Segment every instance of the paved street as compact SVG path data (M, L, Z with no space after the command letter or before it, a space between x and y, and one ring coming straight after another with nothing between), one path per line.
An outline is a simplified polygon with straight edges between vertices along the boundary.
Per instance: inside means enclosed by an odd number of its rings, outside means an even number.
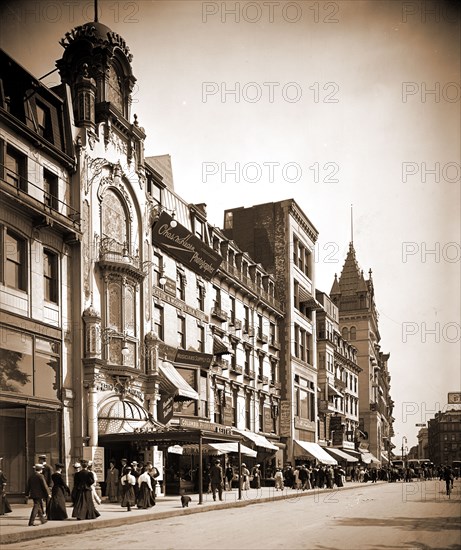
M133 550L150 548L169 549L280 549L360 549L367 550L407 548L452 550L461 548L461 481L456 481L454 491L449 501L444 492L444 485L438 481L405 484L399 483L370 486L357 485L353 490L335 491L289 500L252 505L244 508L232 508L92 531L79 534L45 538L5 546L9 549L59 549L98 550L120 548Z

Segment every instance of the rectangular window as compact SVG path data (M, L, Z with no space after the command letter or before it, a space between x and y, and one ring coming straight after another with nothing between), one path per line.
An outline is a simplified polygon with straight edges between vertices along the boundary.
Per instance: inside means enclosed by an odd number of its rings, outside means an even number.
M263 334L263 319L262 315L258 314L257 316L258 320L258 337L261 338L262 338Z
M197 345L198 351L202 352L203 354L205 351L205 327L201 325L198 325L197 328L198 332Z
M155 329L157 335L160 340L164 340L164 312L163 307L156 305L154 307L154 313L153 317Z
M27 192L27 160L26 156L11 146L7 144L5 158L5 179L7 183L17 188Z
M259 366L258 373L259 379L262 380L264 375L264 357L263 355L259 355L258 360L258 368Z
M178 315L177 319L178 327L178 347L184 349L186 349L186 322L185 317L181 316Z
M205 309L205 286L202 281L197 281L197 306L200 311L204 311Z
M176 294L178 298L184 301L185 299L185 292L186 280L185 273L181 270L177 269L177 278L176 276L177 283L177 292Z
M277 361L275 360L271 360L270 364L271 366L271 381L274 385L277 381Z
M204 241L205 229L205 224L200 220L196 218L194 218L194 226L195 236L201 240Z
M45 250L44 249L43 258L44 291L44 296L45 300L58 304L58 291L59 287L58 280L58 257L55 253Z
M294 286L293 303L295 308L299 310L300 309L299 296L299 285L298 281L294 280Z
M276 342L276 327L275 323L270 322L269 328L270 332L270 342L273 346Z
M244 306L244 331L245 333L249 333L250 329L250 314L249 307L245 305Z
M147 178L147 191L154 200L159 204L161 204L161 198L162 190L154 181L152 177L148 175Z
M263 432L264 430L264 399L261 399L259 403L259 431Z
M248 374L250 372L251 366L250 349L249 348L245 348L245 360L244 369L246 374Z
M53 142L53 137L51 117L50 108L42 104L38 101L36 101L36 113L37 133L48 141Z
M155 285L160 287L162 286L160 280L163 276L164 270L163 263L163 259L161 255L157 253L153 253L153 263L154 281L153 281Z
M219 308L221 308L221 291L219 287L213 286L214 294L214 307Z
M3 248L2 252L3 258L3 283L7 286L25 291L27 290L27 241L10 230L5 230L4 235Z
M249 392L245 397L245 425L246 429L251 430L251 401L252 403L251 395Z
M56 210L58 209L58 176L49 171L45 169L43 177L44 199L44 204L49 207Z
M229 298L230 302L230 323L233 324L234 324L236 317L236 302L234 297L230 296Z
M200 375L199 382L200 406L200 415L203 417L208 418L208 379L206 375Z

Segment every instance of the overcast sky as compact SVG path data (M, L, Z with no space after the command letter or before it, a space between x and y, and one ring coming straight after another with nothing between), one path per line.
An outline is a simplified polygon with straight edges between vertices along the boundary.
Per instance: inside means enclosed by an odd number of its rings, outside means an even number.
M171 154L176 190L188 202L208 204L208 220L222 228L224 209L294 198L318 230L316 287L329 293L335 273L340 273L350 240L350 204L354 205L354 244L361 269L373 271L383 353L389 351L397 448L405 435L410 446L416 443L417 423L424 423L447 404L447 392L460 390L460 15L453 2L385 1L287 2L113 1L99 1L100 21L119 33L131 48L136 85L132 111L146 131L146 155ZM50 71L63 51L58 41L73 27L93 19L92 1L43 1L1 3L0 46L38 78ZM43 80L48 85L59 83L56 73Z

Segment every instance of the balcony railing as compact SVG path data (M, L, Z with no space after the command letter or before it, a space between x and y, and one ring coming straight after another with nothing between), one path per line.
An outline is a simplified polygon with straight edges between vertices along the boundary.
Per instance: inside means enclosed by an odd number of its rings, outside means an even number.
M214 306L211 310L211 316L223 322L227 321L228 319L228 314L218 306Z
M222 370L225 370L230 368L230 364L229 360L225 359L221 357L217 357L215 360L215 364L218 366L220 366Z
M27 180L23 176L13 173L6 165L0 164L0 174L4 174L0 179L2 189L10 195L16 197L35 211L53 219L53 221L59 221L63 226L80 231L80 225L81 217L80 212L58 197L47 192L43 187ZM11 181L7 180L5 175L11 175Z
M270 339L269 342L269 346L274 349L279 350L280 348L280 342L278 340L274 339Z
M247 326L243 328L243 332L246 336L251 338L254 337L255 333L255 331L253 327Z
M258 341L264 344L267 344L268 342L268 337L266 334L262 334L264 333L258 331L257 338Z
M273 306L283 311L282 304L278 300L271 295L263 288L254 283L251 279L243 275L240 270L226 261L223 261L221 264L220 269L236 278L245 286Z
M258 382L264 384L269 384L269 380L268 376L260 375L258 375Z
M255 379L255 371L253 370L246 370L244 373L245 377L246 377L251 380Z
M239 365L231 365L230 371L237 374L242 374L243 372L243 367Z

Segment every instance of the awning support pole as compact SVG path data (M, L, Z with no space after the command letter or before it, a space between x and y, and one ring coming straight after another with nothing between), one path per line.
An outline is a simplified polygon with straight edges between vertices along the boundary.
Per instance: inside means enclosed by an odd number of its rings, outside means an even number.
M239 470L238 481L238 500L242 500L242 469L241 448L241 444L239 439L238 444L238 466Z
M203 469L202 454L203 450L202 445L202 435L200 432L199 439L199 501L198 503L200 506L203 502Z

